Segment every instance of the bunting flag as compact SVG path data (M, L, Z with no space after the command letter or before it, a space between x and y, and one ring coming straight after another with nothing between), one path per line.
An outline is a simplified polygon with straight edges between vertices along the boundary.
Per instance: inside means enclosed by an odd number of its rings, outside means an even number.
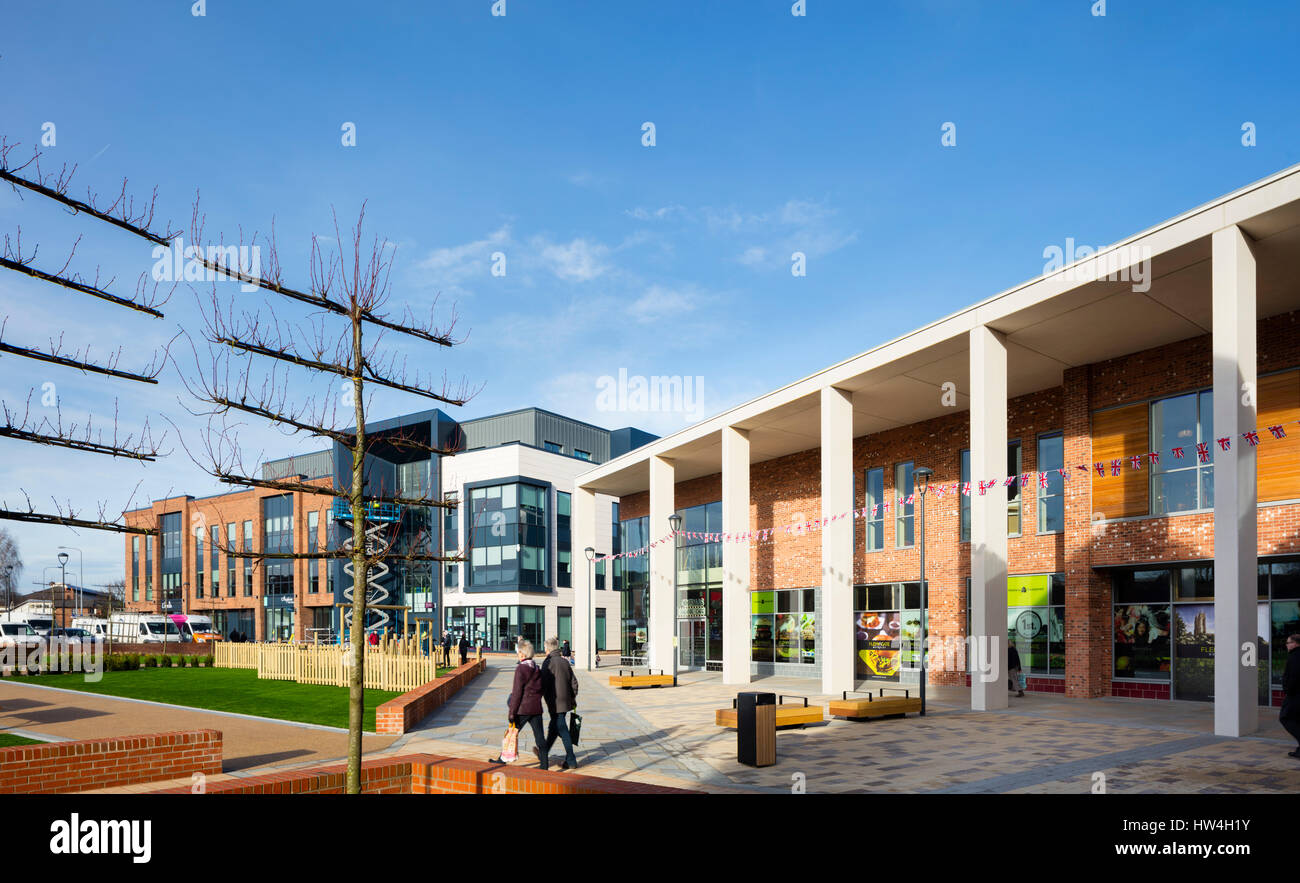
M679 531L653 541L639 549L596 557L596 562L644 557L652 550L681 538L712 543L762 543L772 541L778 532L787 535L799 535L822 528L846 518L876 519L881 513L888 514L895 501L899 507L914 506L918 493L914 492L905 498L900 495L877 504L778 528L767 528L739 533L707 533L696 531ZM977 485L980 497L997 486L1029 488L1034 485L1046 490L1053 473L1064 483L1068 482L1070 468L1064 466L1040 472L1029 472L992 479L923 486L920 494L933 493L937 500L946 495L972 497L972 485ZM1123 475L1125 459L1131 471L1141 470L1144 459L1148 466L1160 466L1161 451L1148 451L1106 461L1073 464L1072 469L1092 473L1102 479ZM1249 448L1256 448L1263 442L1288 438L1284 423L1266 427L1268 435L1263 437L1258 429L1239 433ZM1199 464L1210 464L1212 453L1207 442L1196 442L1196 453ZM1232 436L1226 436L1214 439L1222 452L1232 452ZM1186 458L1186 446L1174 446L1168 450L1176 461Z

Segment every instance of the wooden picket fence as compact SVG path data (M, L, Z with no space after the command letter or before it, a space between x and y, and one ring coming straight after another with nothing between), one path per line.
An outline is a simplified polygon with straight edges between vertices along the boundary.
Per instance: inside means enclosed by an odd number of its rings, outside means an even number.
M325 645L219 642L215 647L215 667L255 669L259 678L279 680L291 680L299 683L338 686L348 686L349 657L347 648L336 645ZM402 692L408 692L436 678L436 660L430 656L395 651L401 647L365 647L365 688Z

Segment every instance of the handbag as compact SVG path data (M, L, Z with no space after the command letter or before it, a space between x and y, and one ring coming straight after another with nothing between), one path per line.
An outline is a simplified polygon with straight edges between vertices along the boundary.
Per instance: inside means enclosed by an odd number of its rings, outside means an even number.
M568 728L572 745L577 745L580 740L580 734L582 722L582 717L575 711L569 712Z
M500 759L507 763L515 761L518 757L518 741L519 731L512 722L504 734L501 748Z

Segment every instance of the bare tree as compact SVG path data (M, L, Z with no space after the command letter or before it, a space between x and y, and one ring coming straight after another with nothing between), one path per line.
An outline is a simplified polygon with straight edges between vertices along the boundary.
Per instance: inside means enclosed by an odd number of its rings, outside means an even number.
M225 484L326 496L344 504L352 525L340 548L311 552L248 552L225 547L224 552L258 560L346 559L352 572L351 607L347 612L350 642L348 793L359 793L364 690L365 638L371 570L393 560L439 562L462 559L434 554L432 536L424 530L397 547L398 526L368 525L378 507L450 508L434 487L417 496L368 478L365 455L379 442L439 456L453 451L414 437L369 437L366 430L367 386L374 384L456 407L475 394L464 381L454 387L408 370L396 351L385 346L386 337L394 333L447 348L459 344L454 313L445 325L416 319L409 309L396 318L387 309L393 254L378 237L368 244L363 235L364 205L355 226L345 238L334 218L335 249L327 254L313 235L308 290L292 288L283 281L274 235L263 248L260 276L221 257L241 252L218 237L209 243L196 203L190 230L191 244L205 267L229 278L315 309L299 325L270 308L249 312L221 302L216 286L200 306L204 321L201 345L189 339L195 367L182 373L187 392L204 405L188 410L208 423L201 439L182 443L196 464ZM290 434L302 433L339 443L351 453L350 482L345 486L258 474L256 464L247 461L238 439L239 417L260 417ZM293 369L344 381L348 395L340 415L338 399L330 396L293 401L289 386ZM252 356L272 362L265 374L255 374Z
M149 230L154 215L154 200L138 203L128 195L125 180L117 197L106 201L90 190L84 200L69 195L75 166L48 173L41 171L39 151L20 164L14 158L17 145L0 136L0 180L8 183L21 198L25 191L56 202L76 214L83 214L156 243L166 243L166 236ZM55 401L55 417L32 415L32 390L21 408L0 400L0 436L20 441L148 462L160 455L161 438L155 441L146 422L139 432L123 434L119 429L115 401L113 422L107 433L88 416L84 423L66 422ZM98 268L90 279L70 270L81 238L73 243L62 265L43 265L37 247L23 248L21 227L11 236L6 232L0 254L0 267L161 320L161 308L170 296L159 283L149 284L146 273L141 273L133 297L111 292L115 279L102 279ZM68 348L62 334L49 338L45 345L5 341L8 315L0 318L0 356L9 355L119 380L156 384L167 354L156 352L143 367L129 369L121 366L122 348L102 358L93 357L89 346ZM91 517L68 501L53 500L53 511L38 511L25 490L18 489L24 500L22 507L0 499L0 519L4 519L130 533L155 532L125 525L120 513L130 506L130 500L113 516L105 500Z
M4 600L6 609L12 608L12 587L20 577L24 564L16 541L8 529L0 528L0 586L4 591Z

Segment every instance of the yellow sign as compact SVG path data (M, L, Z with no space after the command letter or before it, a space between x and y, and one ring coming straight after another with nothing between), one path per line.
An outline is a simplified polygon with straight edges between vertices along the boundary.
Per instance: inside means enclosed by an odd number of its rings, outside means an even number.
M1007 601L1008 607L1021 607L1046 606L1050 604L1051 582L1051 576L1047 574L1007 577Z

